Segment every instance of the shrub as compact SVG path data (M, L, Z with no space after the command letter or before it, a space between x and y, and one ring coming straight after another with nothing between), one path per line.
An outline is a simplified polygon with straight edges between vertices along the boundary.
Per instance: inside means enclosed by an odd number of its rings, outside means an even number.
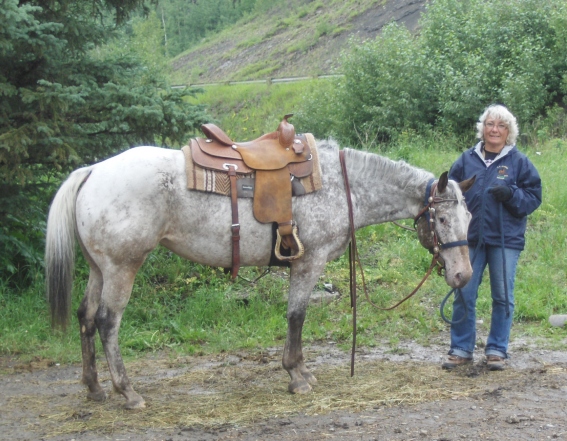
M393 24L386 27L379 39L359 45L352 44L352 50L345 55L343 62L345 76L344 87L337 89L338 97L342 105L343 119L347 124L347 132L341 136L351 142L356 142L363 133L365 138L387 139L395 132L405 129L419 129L434 122L431 96L432 88L432 80L429 76L428 61L420 50L417 40L404 28Z
M486 106L492 103L502 103L510 108L522 126L544 115L556 104L567 104L567 6L563 0L511 0L505 3L482 0L435 0L429 4L422 18L420 32L413 35L403 27L393 24L387 26L375 40L362 43L353 40L349 51L344 54L342 63L345 79L333 90L323 89L319 97L313 95L307 105L310 120L326 120L334 111L336 135L342 141L361 144L363 140L390 141L400 133L408 130L426 134L433 128L463 136L469 135L478 116ZM325 110L325 103L336 103L335 111ZM319 112L314 115L311 111L317 108Z
M436 0L429 7L422 21L423 31L418 38L432 63L436 101L440 124L454 128L458 131L469 130L484 107L497 101L508 106L520 121L524 123L545 112L545 108L564 98L566 92L561 90L561 80L566 71L565 45L558 40L567 22L567 9L563 1L512 0L505 3L474 0L463 2L452 0Z

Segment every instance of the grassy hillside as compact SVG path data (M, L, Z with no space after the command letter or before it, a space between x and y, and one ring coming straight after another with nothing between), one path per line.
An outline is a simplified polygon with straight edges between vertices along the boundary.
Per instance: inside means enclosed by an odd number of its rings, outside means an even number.
M172 62L174 84L202 83L328 74L334 72L339 66L339 55L351 37L363 40L375 37L386 24L392 21L403 23L411 30L417 28L419 16L425 7L426 0L292 0L264 13L244 18L231 27L218 34L206 39L203 43L177 56Z

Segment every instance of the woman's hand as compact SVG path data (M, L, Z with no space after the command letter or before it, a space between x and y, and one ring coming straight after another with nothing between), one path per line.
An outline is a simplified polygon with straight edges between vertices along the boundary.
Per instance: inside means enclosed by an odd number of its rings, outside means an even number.
M510 187L505 185L500 185L502 186L497 186L493 187L488 190L489 193L492 194L496 201L501 202L505 202L509 201L512 197L513 196L513 192L511 188Z

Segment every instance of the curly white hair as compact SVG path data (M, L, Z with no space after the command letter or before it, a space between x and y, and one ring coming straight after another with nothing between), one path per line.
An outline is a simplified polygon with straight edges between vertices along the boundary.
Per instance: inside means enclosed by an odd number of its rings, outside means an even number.
M476 124L477 132L477 137L482 141L484 141L484 123L487 118L491 118L502 121L503 123L507 125L509 131L506 141L506 145L515 145L519 131L515 116L504 106L499 104L487 106Z

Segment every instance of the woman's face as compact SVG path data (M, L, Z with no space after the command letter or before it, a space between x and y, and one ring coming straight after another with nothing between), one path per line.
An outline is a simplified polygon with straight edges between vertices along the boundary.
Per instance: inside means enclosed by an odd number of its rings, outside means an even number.
M493 118L489 116L484 122L484 138L486 147L489 147L490 149L499 151L505 146L509 131L507 124L502 121L503 120Z

